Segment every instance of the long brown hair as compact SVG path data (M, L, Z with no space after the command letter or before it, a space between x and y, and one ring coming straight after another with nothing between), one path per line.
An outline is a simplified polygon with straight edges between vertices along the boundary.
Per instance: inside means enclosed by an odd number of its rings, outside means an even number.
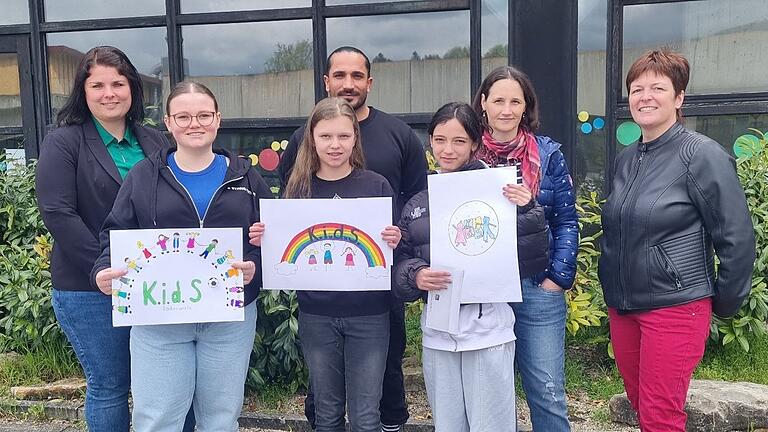
M352 169L364 169L365 165L361 145L359 124L352 106L342 98L334 97L329 97L318 102L310 114L305 127L304 135L300 144L295 162L288 181L284 195L285 198L311 198L311 180L320 168L320 162L313 136L314 129L321 120L327 120L342 116L348 117L352 121L354 132L354 144L349 161Z
M482 127L486 130L491 131L491 127L489 124L481 103L483 97L487 98L491 87L498 81L505 79L510 79L517 82L521 87L523 93L526 106L525 111L520 122L520 127L531 133L536 133L540 126L538 106L537 98L532 81L525 73L512 66L500 66L489 73L482 82L473 99L472 106L479 117L480 115Z

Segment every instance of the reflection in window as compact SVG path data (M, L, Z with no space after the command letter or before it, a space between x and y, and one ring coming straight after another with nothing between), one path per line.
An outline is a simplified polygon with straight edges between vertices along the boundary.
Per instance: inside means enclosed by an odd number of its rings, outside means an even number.
M768 58L765 54L765 43L768 38L768 10L765 6L765 0L744 0L736 1L705 0L698 1L626 6L624 10L624 27L623 78L634 60L646 50L662 46L669 46L685 55L691 64L691 78L686 94L703 94L765 91L768 87ZM626 88L622 85L622 91L626 96Z
M0 127L17 126L22 126L22 115L20 91L20 84L17 54L0 54Z
M146 116L155 121L160 121L162 114L162 103L163 89L168 87L169 79L165 28L143 28L137 29L60 33L49 34L47 38L48 72L51 103L54 113L63 106L72 88L77 67L85 53L94 46L95 40L100 45L110 45L122 49L140 73L143 85L145 106L156 107L158 109L147 109Z
M288 129L269 129L269 131L247 132L239 132L219 131L215 146L227 149L238 155L250 158L253 166L257 167L260 173L264 178L274 194L278 195L279 187L279 178L277 172L277 165L294 130L292 127Z
M0 25L21 24L29 23L29 4L28 0L5 0L3 3L3 12L0 16Z
M282 0L278 2L274 0L181 0L181 9L182 13L214 12L227 11L257 10L287 8L302 7L311 7L311 0Z
M381 3L386 2L390 2L409 1L407 0L326 0L325 4L329 6L334 5L362 4Z
M685 126L711 138L723 146L732 155L734 155L734 146L737 139L744 135L755 135L754 131L748 130L751 128L761 131L765 134L768 134L768 114L745 114L743 115L731 115L709 116L685 117L684 122Z
M228 118L259 117L293 117L306 116L314 105L314 85L312 55L312 37L311 20L189 26L183 27L185 75L208 86L217 97L222 115Z
M604 148L608 136L605 129L605 86L607 11L607 0L579 0L578 7L577 94L577 125L578 129L575 150L575 167L570 167L575 176L580 191L602 190L604 182L605 156Z
M139 16L165 15L165 0L133 0L128 2L119 0L45 0L45 11L46 21L57 21L128 17Z
M505 0L483 0L481 5L482 33L481 39L482 45L482 66L481 71L483 78L491 71L500 66L508 65L508 38L509 34L508 15L509 2Z
M396 113L419 112L432 112L448 101L469 101L469 75L470 71L469 46L469 11L464 11L349 18L335 18L327 20L327 47L329 52L342 45L351 45L359 48L367 54L373 63L371 74L375 80L368 98L368 103L385 111Z

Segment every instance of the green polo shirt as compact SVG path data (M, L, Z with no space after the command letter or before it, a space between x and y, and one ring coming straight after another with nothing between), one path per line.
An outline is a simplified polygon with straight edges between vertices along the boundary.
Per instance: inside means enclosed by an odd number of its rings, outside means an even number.
M146 157L138 141L133 134L130 128L126 126L125 134L123 138L120 142L104 128L97 119L93 118L96 129L118 169L120 176L124 179L131 168L137 163Z

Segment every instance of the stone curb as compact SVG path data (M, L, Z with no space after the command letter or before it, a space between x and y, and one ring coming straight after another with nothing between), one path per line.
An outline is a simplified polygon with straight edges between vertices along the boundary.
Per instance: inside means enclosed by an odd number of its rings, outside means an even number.
M17 413L26 413L35 406L43 405L43 410L47 418L51 419L73 421L84 419L84 409L82 403L62 400L36 401L18 400L0 400L0 411L5 411ZM302 416L261 413L243 412L238 420L241 427L282 430L297 432L311 432L308 421ZM405 425L404 432L434 432L434 427L431 422L423 421L412 421Z

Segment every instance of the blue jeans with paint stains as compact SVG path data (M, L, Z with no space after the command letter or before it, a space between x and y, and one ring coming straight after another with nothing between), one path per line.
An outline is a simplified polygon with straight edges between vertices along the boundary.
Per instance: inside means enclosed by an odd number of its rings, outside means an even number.
M512 303L516 319L515 327L516 343L515 365L520 374L527 401L531 414L531 419L534 431L559 432L570 431L564 388L564 353L566 306L564 294L560 292L552 292L544 289L530 278L522 279L522 303Z

